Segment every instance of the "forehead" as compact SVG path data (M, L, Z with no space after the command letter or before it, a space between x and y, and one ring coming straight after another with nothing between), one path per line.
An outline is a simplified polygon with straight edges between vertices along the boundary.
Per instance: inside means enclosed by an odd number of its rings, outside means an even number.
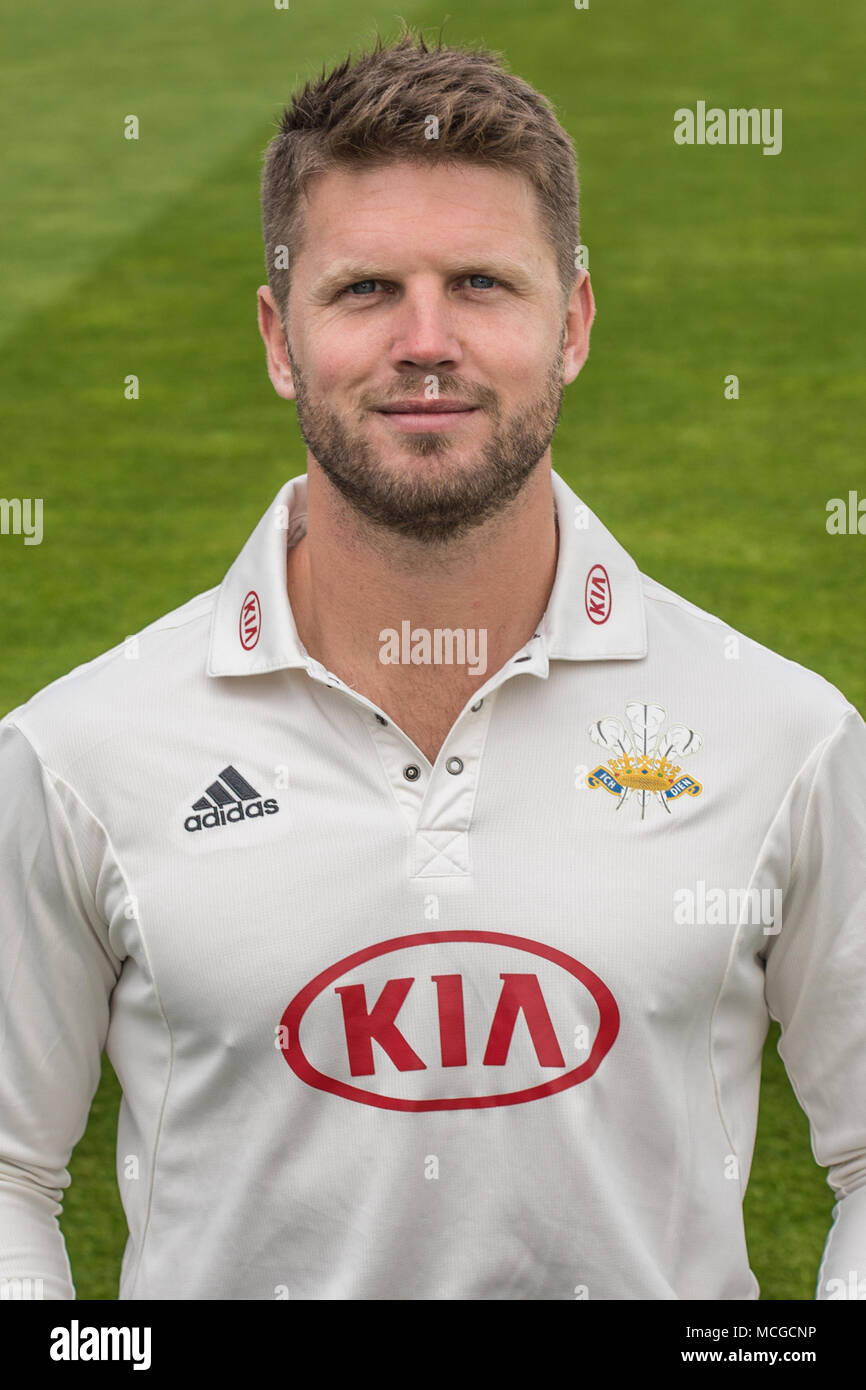
M314 176L307 187L303 211L304 231L297 266L305 259L313 274L335 258L395 257L422 252L477 256L497 251L523 260L529 267L553 256L544 234L538 199L530 180L518 172L465 162L425 164L397 161L355 170L340 168Z

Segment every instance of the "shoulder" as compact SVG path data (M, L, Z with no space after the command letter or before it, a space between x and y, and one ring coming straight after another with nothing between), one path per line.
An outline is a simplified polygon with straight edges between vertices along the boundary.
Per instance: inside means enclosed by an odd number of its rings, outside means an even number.
M135 736L143 711L153 711L182 699L185 691L204 681L213 611L218 587L201 593L128 637L122 642L59 677L6 715L1 725L15 727L23 734L43 763L62 772L96 747L114 739Z
M822 675L759 642L720 617L701 608L642 573L641 578L647 620L649 652L679 664L702 686L709 700L729 705L732 712L743 721L743 736L748 737L749 724L776 727L800 747L811 746L830 736L849 713L857 712L845 695Z

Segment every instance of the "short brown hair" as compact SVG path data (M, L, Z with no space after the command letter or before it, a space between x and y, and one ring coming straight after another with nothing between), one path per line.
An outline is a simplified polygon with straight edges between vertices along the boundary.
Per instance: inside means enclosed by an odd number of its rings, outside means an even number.
M309 179L328 170L377 166L408 159L418 163L466 161L524 174L537 192L545 233L555 252L563 294L567 296L576 279L575 252L580 240L576 154L549 101L522 79L507 72L500 57L488 50L439 45L432 47L407 27L395 42L386 46L378 37L375 47L352 63L351 57L294 93L279 122L279 132L266 148L262 184L262 224L269 284L284 323L291 272L275 265L276 247L287 246L290 260L301 248L302 200ZM424 137L431 116L438 120L437 138Z

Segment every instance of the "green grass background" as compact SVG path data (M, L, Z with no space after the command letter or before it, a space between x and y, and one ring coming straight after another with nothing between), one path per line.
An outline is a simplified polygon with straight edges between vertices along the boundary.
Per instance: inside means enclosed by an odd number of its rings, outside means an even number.
M778 652L822 673L864 711L864 537L826 534L826 500L866 486L861 443L866 359L862 323L866 197L858 132L866 40L859 0L758 7L750 0L601 3L579 12L565 0L468 0L446 23L447 39L487 43L551 98L579 150L584 235L598 308L589 362L566 398L553 464L652 576ZM306 467L293 413L270 388L255 324L255 289L264 278L257 200L261 154L290 89L374 33L395 31L397 11L327 0L276 10L264 0L151 0L146 7L91 0L53 12L2 5L6 40L0 75L4 207L0 236L0 496L44 497L45 539L39 548L0 535L0 711L219 580L281 482ZM745 1206L751 1262L767 1299L811 1299L833 1200L776 1051L777 1029L767 1039L757 1153ZM113 1174L118 1085L107 1061L86 1134L75 1152L63 1223L79 1298L115 1299L125 1229ZM672 138L675 107L707 105L784 108L783 153L766 158L757 147L676 147ZM398 13L434 32L448 11L405 2ZM740 400L724 400L723 377L739 375ZM140 377L141 400L124 400L126 374ZM140 140L122 139L126 115L140 117Z

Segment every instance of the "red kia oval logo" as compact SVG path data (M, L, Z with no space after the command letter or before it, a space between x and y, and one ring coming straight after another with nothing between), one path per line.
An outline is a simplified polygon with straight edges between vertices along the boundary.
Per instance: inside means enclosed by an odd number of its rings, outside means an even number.
M596 563L590 570L587 576L585 588L585 604L587 615L594 624L601 624L607 621L610 615L612 604L611 588L607 571L603 565Z
M583 964L553 947L522 937L483 931L444 931L402 936L356 951L320 973L295 996L283 1014L278 1042L290 1068L308 1086L381 1109L413 1112L470 1109L521 1104L556 1094L590 1079L614 1043L620 1022L616 1000L603 981Z
M251 650L258 643L261 627L261 612L259 598L255 591L249 591L243 601L240 612L239 623L239 634L242 647L246 650Z

